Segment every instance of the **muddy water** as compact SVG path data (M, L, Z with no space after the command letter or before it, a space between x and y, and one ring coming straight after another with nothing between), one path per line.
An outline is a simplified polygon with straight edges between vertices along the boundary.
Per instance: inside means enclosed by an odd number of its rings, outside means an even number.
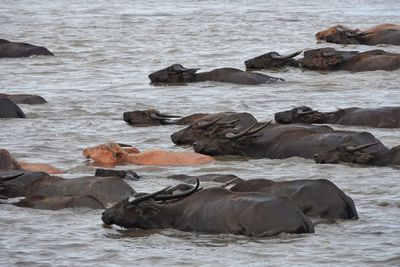
M244 60L269 51L285 53L328 45L316 44L313 36L315 32L338 23L365 28L384 22L399 23L400 3L396 1L334 1L328 4L323 1L192 1L186 4L179 1L84 1L19 1L3 0L0 9L1 38L46 45L57 57L37 57L21 59L0 59L0 91L6 93L29 93L42 95L50 103L39 106L21 105L29 118L25 120L0 120L0 147L9 149L19 160L50 163L67 171L67 178L92 173L94 169L81 155L82 148L111 140L132 144L141 149L160 148L179 150L168 138L179 126L131 128L122 121L123 111L155 107L163 112L184 115L199 112L248 111L261 120L271 120L274 112L300 105L308 105L324 111L350 106L373 107L387 105L400 105L399 89L400 71L386 72L350 73L346 72L322 73L292 69L265 72L271 75L284 78L287 82L261 86L246 86L207 82L180 86L156 87L149 85L148 74L174 63L180 63L188 67L200 67L204 70L225 66L243 68ZM318 225L313 235L282 235L278 237L257 239L227 235L210 235L186 233L173 230L153 231L127 231L116 227L103 229L100 218L101 211L81 210L41 211L0 205L0 265L35 266L125 266L129 265L214 266L242 265L259 266L387 266L400 264L400 196L399 170L394 168L373 168L339 165L317 165L311 160L293 158L284 160L263 160L221 161L205 166L173 168L132 166L144 179L131 184L138 191L151 191L176 182L164 178L173 174L232 173L244 178L267 178L278 180L301 178L326 178L332 180L354 199L360 215L360 221L347 221L331 225ZM400 143L400 131L353 127L350 129L371 131L389 147ZM345 50L367 50L375 47L330 45ZM397 46L380 46L387 51L400 52Z

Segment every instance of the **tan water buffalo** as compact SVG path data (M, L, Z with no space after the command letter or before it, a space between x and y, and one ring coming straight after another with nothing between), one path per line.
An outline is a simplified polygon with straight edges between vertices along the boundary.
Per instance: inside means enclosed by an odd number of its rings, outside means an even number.
M180 151L150 150L140 152L136 149L131 147L123 147L115 143L108 143L93 147L84 149L83 153L86 158L89 158L99 163L112 164L124 164L128 163L140 165L177 166L207 164L214 161L213 157L192 152Z
M383 44L400 45L400 25L392 24L384 24L378 25L366 30L351 29L347 27L341 25L337 25L326 30L316 33L315 36L318 41L325 41L330 43L347 44L357 44L372 45Z
M174 64L166 68L155 72L154 72L149 75L152 84L184 84L194 82L212 81L248 85L253 85L266 84L278 81L283 81L283 79L269 76L264 74L247 72L233 68L225 68L215 69L211 71L197 73L198 68L186 68L179 64Z

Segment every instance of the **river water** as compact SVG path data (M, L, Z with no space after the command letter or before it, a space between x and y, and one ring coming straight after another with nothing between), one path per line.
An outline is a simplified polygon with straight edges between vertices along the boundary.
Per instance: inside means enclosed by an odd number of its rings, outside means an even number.
M47 46L56 56L15 59L0 59L0 90L4 93L24 93L39 94L48 100L49 104L34 106L20 105L29 118L24 120L0 120L0 147L8 149L19 160L49 163L67 171L66 177L75 177L93 173L95 167L87 163L82 154L83 148L109 141L128 143L141 149L160 148L175 150L189 149L174 146L169 137L179 126L136 128L128 126L122 119L122 112L153 107L163 112L182 115L200 112L247 111L261 120L270 120L275 112L301 105L305 105L325 111L352 106L371 107L400 105L399 89L400 71L353 73L345 72L323 73L293 69L264 72L271 75L284 78L286 82L257 86L247 86L208 82L179 86L151 86L147 77L149 73L176 63L208 70L219 67L243 68L246 59L271 51L277 51L283 54L300 50L329 46L345 50L368 50L376 47L350 45L316 44L314 34L318 31L340 23L361 29L385 22L399 23L400 2L396 0L303 1L284 0L260 1L174 1L170 0L126 1L119 0L99 1L25 1L2 0L0 7L1 38ZM284 160L259 159L218 161L210 165L191 167L160 167L128 166L143 176L143 180L130 183L137 191L152 191L178 182L164 178L173 174L233 173L245 179L264 178L279 180L305 178L328 178L354 199L360 217L359 221L344 221L329 225L316 225L316 234L300 235L282 235L272 238L253 238L229 235L208 235L171 230L153 231L127 231L117 227L104 228L100 218L101 210L72 209L56 211L34 210L0 204L0 264L4 266L145 266L158 265L181 266L323 266L400 266L400 194L399 169L388 167L366 167L343 165L317 165L311 160L292 158ZM400 144L399 130L346 127L355 130L372 132L388 146ZM399 52L400 48L393 46L379 46L388 51Z

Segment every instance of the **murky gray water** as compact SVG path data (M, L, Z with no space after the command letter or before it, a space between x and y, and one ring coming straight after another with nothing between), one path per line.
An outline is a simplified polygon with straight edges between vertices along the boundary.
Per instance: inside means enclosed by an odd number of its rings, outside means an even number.
M0 7L1 38L44 45L57 56L17 59L0 59L0 91L6 93L29 93L43 95L50 103L39 106L21 105L29 120L0 120L0 147L9 149L19 160L50 163L67 171L70 178L93 172L94 167L87 164L81 153L82 148L112 140L132 144L141 149L160 148L179 150L169 139L169 135L181 127L175 126L140 128L129 127L121 118L124 111L154 107L164 112L186 115L197 112L248 111L261 120L271 120L274 112L300 105L307 105L326 111L349 106L375 107L385 105L400 105L399 89L400 71L355 73L342 72L322 73L292 69L280 72L265 72L275 76L285 78L287 82L261 86L246 86L207 82L185 86L154 87L148 84L147 74L175 63L208 70L219 67L244 67L244 60L269 51L284 53L327 45L315 43L314 34L318 31L339 23L361 28L387 22L399 23L400 2L364 0L350 1L219 1L144 1L56 1L22 1L2 0ZM283 235L273 238L255 239L241 236L192 234L172 230L154 231L125 231L116 227L109 229L103 228L100 218L101 211L80 210L43 211L0 205L0 264L23 266L140 266L159 265L182 266L240 266L246 264L250 266L379 266L400 265L400 193L399 170L394 168L373 168L338 165L317 165L311 160L294 158L285 160L220 161L211 165L191 167L131 167L145 178L131 184L136 190L151 191L177 182L163 178L172 174L232 173L244 178L268 178L278 180L301 178L329 178L354 199L360 216L360 221L347 221L331 225L318 225L313 235ZM400 131L354 127L353 130L369 130L389 146L400 144ZM351 46L330 45L342 49L369 50L375 47ZM400 52L400 47L382 46L387 51Z

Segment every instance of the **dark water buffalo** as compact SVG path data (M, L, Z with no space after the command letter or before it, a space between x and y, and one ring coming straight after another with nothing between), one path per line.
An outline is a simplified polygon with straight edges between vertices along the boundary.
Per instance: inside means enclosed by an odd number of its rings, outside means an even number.
M110 225L114 224L126 228L139 228L143 229L164 228L174 228L178 230L220 234L225 233L250 236L271 236L283 233L314 233L314 228L312 223L288 197L268 197L261 193L245 192L234 192L221 188L209 188L197 192L177 202L164 204L157 202L157 195L165 191L166 189L137 198L130 202L126 199L103 212L102 219L105 224ZM198 185L189 192L194 192L198 187ZM178 196L170 196L175 198Z
M0 98L0 118L26 118L26 116L23 111L19 108L19 106L14 103L14 102L7 98Z
M337 25L326 30L317 33L315 36L318 41L325 41L330 43L347 44L359 44L370 45L385 44L400 45L400 25L392 24L381 24L366 30L361 31L357 29L355 30L349 28L341 25Z
M353 125L358 126L365 126L383 128L396 128L400 127L400 107L361 108L355 107L342 109L332 112L320 112L309 107L304 106L294 108L291 110L275 113L275 122L286 124L293 123L308 123L331 124Z
M11 42L9 41L4 39L0 39L0 58L10 58L27 57L35 55L41 55L54 56L54 54L50 52L47 48L30 44L26 43L16 42Z
M59 197L61 196L52 197L34 196L25 198L14 204L15 206L39 209L56 210L68 208L81 208L100 209L104 209L104 204L95 198L91 196L67 196Z
M400 146L396 146L390 149L387 148L383 149L380 147L380 143L367 143L363 145L360 145L352 143L348 143L346 144L340 145L333 149L328 151L322 151L314 155L314 160L318 163L353 163L360 164L377 166L400 165Z
M358 215L353 200L334 184L330 181L325 179L320 179L316 180L312 179L302 179L287 181L281 181L277 182L266 179L252 179L254 180L241 181L234 186L229 190L236 192L258 192L263 193L269 196L287 196L293 199L294 203L302 210L304 214L310 217L322 218L330 220L343 219L353 219L358 220Z
M149 74L149 78L153 84L183 84L193 82L213 81L249 85L256 85L274 82L279 81L284 81L280 78L277 78L262 74L258 73L245 72L238 69L232 68L223 68L217 69L207 72L196 73L198 68L193 69L185 68L179 64L174 64L166 68Z
M366 132L336 131L327 126L319 126L303 124L274 124L265 126L261 128L257 125L244 130L238 134L227 133L214 135L210 134L208 138L196 141L193 145L196 152L214 156L221 155L237 155L249 157L279 159L294 157L313 158L320 163L334 162L330 159L335 155L346 155L348 161L340 160L336 162L349 162L361 164L376 165L394 165L399 164L399 158L397 146L391 149L386 147L370 133ZM377 155L374 160L373 155Z
M202 138L210 132L217 132L223 131L227 129L238 132L242 129L250 126L257 122L256 118L248 113L224 112L222 113L217 113L208 115L203 117L191 124L187 127L172 134L171 137L172 142L178 145L191 145L195 141Z
M0 99L3 98L7 98L9 99L16 104L43 104L48 102L42 97L37 95L23 94L12 94L14 95L6 94L1 94L0 92Z
M274 51L274 57L268 56L270 53L248 60L245 63L247 69L264 69L275 68L279 62L279 66L287 66L298 67L312 70L331 71L345 70L355 72L382 70L390 71L400 68L400 54L386 52L382 50L372 50L364 52L352 51L339 51L333 48L320 48L318 49L308 50L304 52L304 57L298 60L292 58L287 56L280 56ZM279 56L282 59L274 59Z
M181 181L186 184L195 184L198 179L201 182L207 182L224 183L236 181L234 182L237 183L242 181L244 180L235 175L231 174L210 174L191 176L189 175L179 174L177 175L172 175L167 177L167 178Z
M180 116L164 114L155 109L149 109L147 110L136 110L128 112L123 112L123 120L132 126L155 126L176 124L177 125L186 125L194 122L209 114L201 113L193 114L188 116L182 117Z
M297 67L299 67L299 63L293 58L295 57L301 53L303 51L299 51L288 55L283 56L276 52L270 52L256 57L245 61L245 65L247 70L267 69L276 68L280 68L288 66Z
M95 176L102 177L108 177L112 176L117 177L124 179L133 180L139 180L141 177L135 172L131 170L121 170L109 169L97 168L95 171Z

